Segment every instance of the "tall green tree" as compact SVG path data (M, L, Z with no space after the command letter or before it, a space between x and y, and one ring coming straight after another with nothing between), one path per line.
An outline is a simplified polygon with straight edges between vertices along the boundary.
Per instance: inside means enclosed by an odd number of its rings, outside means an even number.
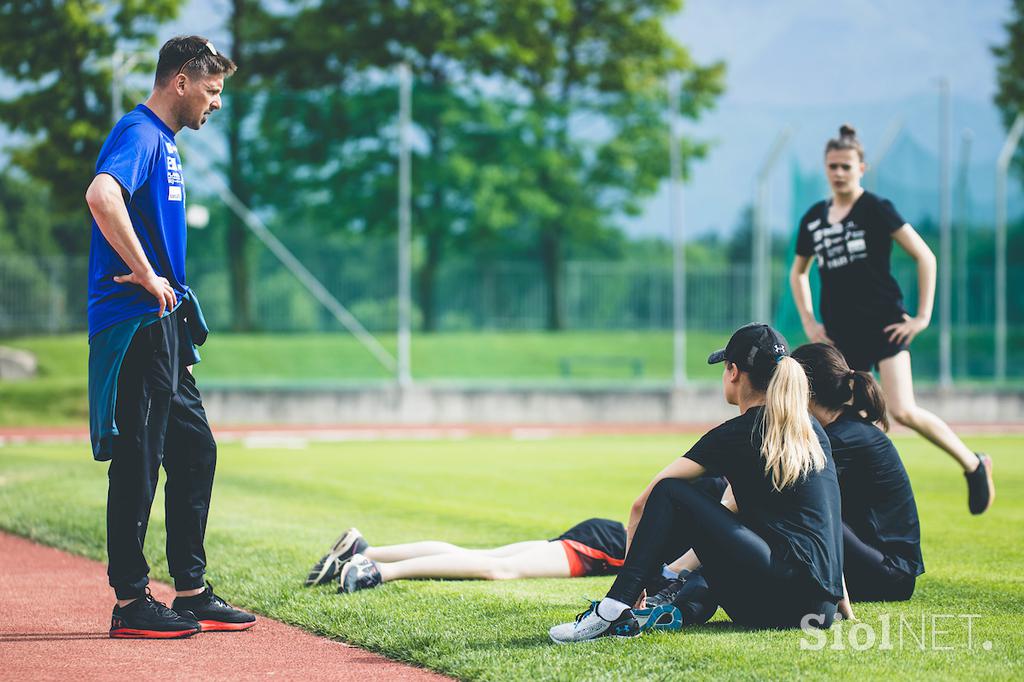
M81 225L84 218L84 192L94 172L95 159L112 124L111 82L113 70L112 57L115 51L153 50L158 25L175 16L181 4L172 0L124 0L114 4L95 0L0 0L0 74L11 82L10 94L0 102L0 122L14 134L9 152L12 164L48 187L53 211L64 218L56 222L54 238L66 253L86 253L90 233Z
M254 115L251 107L252 93L267 86L267 62L259 57L266 49L276 17L265 9L259 0L230 0L230 10L225 21L230 37L229 54L239 68L232 77L229 90L239 94L228 98L226 125L227 159L223 169L230 189L245 206L252 206L255 198L252 186L252 177L256 169L253 156L249 151L252 139L250 118ZM238 333L254 329L251 289L252 281L251 265L253 257L248 229L240 215L230 213L227 220L226 249L232 316L232 329Z
M669 172L665 82L670 73L682 77L681 111L693 119L712 106L723 87L723 64L698 65L664 28L665 20L682 9L681 0L524 0L514 3L496 3L493 29L498 36L507 36L516 49L490 54L486 66L504 75L529 95L535 122L533 172L547 199L531 217L536 227L539 256L543 264L548 292L548 329L563 329L561 268L567 241L587 241L612 227L617 214L637 215L643 199L652 194ZM704 152L704 146L687 140L681 142L684 163Z
M349 88L368 73L377 83L399 63L408 63L416 80L413 114L419 135L414 168L414 230L422 244L416 284L425 329L436 328L434 287L439 266L451 250L493 241L503 225L534 232L549 291L548 327L562 328L560 271L567 245L597 242L616 233L615 216L639 212L642 202L668 173L665 76L673 71L684 75L684 113L694 118L711 105L721 88L722 65L699 66L664 32L662 21L681 7L677 0L529 0L499 4L485 0L388 2L361 0L325 0L297 11L278 55L288 82L316 88ZM360 182L367 211L360 225L394 231L393 166L384 159L395 147L384 145L377 160L365 159L380 172L377 183ZM479 146L481 125L465 113L501 112L501 125ZM302 121L278 122L301 140ZM699 144L683 143L686 159L701 152ZM324 160L329 168L348 165L336 156ZM387 216L376 216L367 203L386 209ZM373 146L348 145L359 156ZM578 132L579 123L595 133ZM382 136L394 132L381 125ZM341 119L339 133L349 124ZM398 108L393 98L386 106Z
M997 60L997 90L994 101L1000 110L1005 127L1009 129L1018 115L1024 112L1024 0L1012 0L1011 18L1004 25L1006 32L1006 42L991 49ZM1019 174L1024 173L1024 151L1019 148L1014 160L1015 168Z
M502 174L496 160L501 146L493 141L495 130L484 122L501 103L490 106L470 76L480 73L479 59L495 46L487 24L492 18L488 3L481 0L394 2L362 0L326 0L311 6L304 2L300 11L279 25L279 51L271 60L280 66L279 82L306 89L306 97L285 101L262 119L264 142L288 141L289 159L277 165L276 191L311 200L333 214L326 224L368 233L394 234L397 222L396 145L398 94L394 74L398 63L409 65L415 82L413 111L418 141L413 163L413 227L421 247L415 286L424 329L435 330L438 318L435 294L437 273L448 252L481 234L491 234L507 217L496 208L499 193L489 190ZM290 190L304 184L305 193ZM334 114L326 122L324 111Z

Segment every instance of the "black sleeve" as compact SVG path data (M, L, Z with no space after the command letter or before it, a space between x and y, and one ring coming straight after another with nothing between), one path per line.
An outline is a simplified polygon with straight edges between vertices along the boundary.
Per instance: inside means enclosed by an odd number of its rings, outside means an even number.
M877 215L878 223L886 234L891 234L906 224L906 221L897 211L891 201L887 199L880 199L877 205Z
M703 436L684 456L704 467L706 474L714 477L726 475L726 463L725 458L732 452L726 445L726 439L722 424Z
M814 204L804 215L801 219L799 225L795 251L797 256L811 257L814 253L811 231L807 228L813 220L820 220L820 204Z

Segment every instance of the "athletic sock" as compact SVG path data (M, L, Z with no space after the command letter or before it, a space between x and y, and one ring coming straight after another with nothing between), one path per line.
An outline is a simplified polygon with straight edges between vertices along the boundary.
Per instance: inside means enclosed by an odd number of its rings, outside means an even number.
M620 601L606 597L601 601L596 610L597 615L603 619L610 622L614 621L620 617L624 611L630 609L630 606Z
M667 564L662 566L662 576L667 579L673 580L678 578L678 573L674 572Z

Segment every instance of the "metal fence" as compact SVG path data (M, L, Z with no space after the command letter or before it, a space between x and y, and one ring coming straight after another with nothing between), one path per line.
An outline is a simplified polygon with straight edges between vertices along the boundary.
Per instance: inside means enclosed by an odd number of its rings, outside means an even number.
M568 331L663 333L673 328L672 270L669 264L646 267L630 263L570 261L564 265L562 305ZM489 264L461 264L443 269L438 280L438 333L544 330L548 297L538 264L529 262L497 262ZM0 335L7 336L84 332L86 325L86 292L87 259L0 254ZM304 256L304 261L337 299L347 306L373 333L393 334L397 313L391 274L394 270L393 243L378 243L371 248L334 253L323 249ZM336 319L320 306L286 269L268 254L258 257L252 283L256 329L263 333L346 334ZM726 267L690 267L687 274L687 327L691 333L725 334L753 318L750 265ZM962 291L976 292L963 307L955 299L953 309L962 311L953 328L953 373L955 380L991 381L994 370L994 299L991 268L967 271L968 282L952 287L954 298ZM202 300L208 321L221 334L231 327L228 277L222 265L200 255L189 262L189 279ZM772 318L794 344L804 338L790 301L782 265L773 271ZM915 371L924 380L939 378L938 335L934 325L914 343ZM1014 318L1009 335L1009 377L1024 378L1024 323ZM917 300L914 268L905 266L895 272L909 303ZM1011 269L1010 290L1024 290L1024 270Z

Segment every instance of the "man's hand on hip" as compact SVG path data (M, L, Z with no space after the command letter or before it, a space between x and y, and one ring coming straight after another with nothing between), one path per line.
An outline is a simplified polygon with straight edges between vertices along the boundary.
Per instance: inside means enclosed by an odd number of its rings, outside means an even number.
M157 276L153 271L146 275L140 276L134 273L116 276L112 279L116 282L133 284L141 286L155 297L160 306L157 316L162 317L167 310L173 310L177 303L176 294L166 278Z

